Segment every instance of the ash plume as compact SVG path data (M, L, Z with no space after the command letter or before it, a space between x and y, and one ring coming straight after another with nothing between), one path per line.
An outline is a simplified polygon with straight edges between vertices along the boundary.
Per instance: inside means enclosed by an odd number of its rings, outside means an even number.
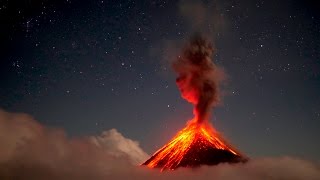
M225 75L222 69L212 62L212 56L214 52L213 45L206 39L202 36L196 33L190 40L190 41L184 49L182 55L177 58L172 65L174 70L178 75L176 82L179 89L183 98L194 105L194 113L198 122L200 123L208 120L210 113L211 108L215 106L219 103L220 98L219 93L219 87L221 83L225 78Z

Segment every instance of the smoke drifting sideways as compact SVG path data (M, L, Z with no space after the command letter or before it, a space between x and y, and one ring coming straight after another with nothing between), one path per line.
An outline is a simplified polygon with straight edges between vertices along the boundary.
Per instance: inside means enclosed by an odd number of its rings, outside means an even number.
M29 179L49 179L47 180L66 179L70 180L77 179L152 179L156 180L165 179L171 180L205 179L221 179L225 180L232 179L286 179L295 180L306 179L313 180L320 179L320 170L318 165L301 159L289 157L253 159L249 162L244 164L220 164L216 166L204 166L195 169L181 168L175 171L161 172L138 165L149 157L139 146L138 142L129 139L124 137L114 129L103 132L101 136L91 136L79 138L68 138L63 130L48 128L41 125L30 116L25 114L6 112L0 109L0 179L4 180L8 179L12 180Z
M176 82L183 98L189 102L195 105L194 112L197 122L201 123L208 120L210 113L211 108L219 103L220 97L219 91L219 87L221 83L225 78L225 74L223 70L219 67L214 64L212 60L213 50L212 44L199 34L197 34L192 37L190 41L184 49L183 54L177 58L177 60L173 62L173 67L174 71L178 73L178 77L176 80Z

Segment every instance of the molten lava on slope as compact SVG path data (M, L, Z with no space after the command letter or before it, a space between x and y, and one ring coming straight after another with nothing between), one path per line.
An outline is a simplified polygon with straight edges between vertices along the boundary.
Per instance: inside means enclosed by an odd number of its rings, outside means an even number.
M143 164L151 168L161 168L162 171L168 169L173 170L179 167L196 167L202 165L214 165L223 162L228 162L232 163L239 162L244 162L247 160L241 154L229 146L223 141L209 124L205 123L200 124L194 119L183 129L167 144L159 150L149 159Z

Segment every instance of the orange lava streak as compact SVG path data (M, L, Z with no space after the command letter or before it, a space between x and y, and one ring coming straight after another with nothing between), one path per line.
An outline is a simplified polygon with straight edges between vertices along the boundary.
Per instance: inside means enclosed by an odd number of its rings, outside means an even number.
M154 154L155 158L147 164L148 167L153 168L162 163L162 170L167 169L174 169L181 161L193 143L199 141L207 146L212 146L218 149L225 150L229 151L235 155L239 155L235 151L229 147L220 139L218 135L214 130L209 124L203 123L199 124L195 118L189 124L176 135L169 143L159 150Z

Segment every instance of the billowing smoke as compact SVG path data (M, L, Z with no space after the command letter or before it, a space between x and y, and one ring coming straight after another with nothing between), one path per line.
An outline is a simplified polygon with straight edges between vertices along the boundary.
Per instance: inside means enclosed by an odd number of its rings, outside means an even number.
M161 67L160 72L165 78L171 77L171 71L168 71L172 63L180 53L181 48L184 47L185 40L191 36L196 32L198 32L205 36L209 40L214 42L230 30L228 28L230 23L224 14L225 14L226 4L229 4L224 1L220 0L209 1L205 0L178 0L177 3L177 14L180 19L181 17L182 24L180 25L184 28L180 36L174 38L170 37L160 37L161 40L157 40L150 49L150 58L158 60L160 57L160 63Z
M219 96L219 87L225 76L221 68L215 65L212 60L213 50L213 45L203 37L198 34L192 37L189 43L185 48L183 54L177 58L177 60L173 62L173 69L178 73L178 77L176 80L179 89L183 98L189 102L195 105L194 111L197 121L200 122L207 120L210 114L210 110L213 106L217 105L220 99Z
M22 114L10 113L0 110L0 180L23 180L27 179L38 180L42 179L51 180L58 180L92 179L96 180L133 179L174 180L209 179L225 180L242 179L250 180L263 179L275 180L279 179L284 180L315 180L320 179L320 171L318 166L310 162L301 159L288 157L252 159L248 163L230 164L220 164L216 166L204 166L196 169L180 168L175 171L161 172L137 165L147 159L148 155L140 148L137 142L124 137L114 129L105 132L100 136L93 136L78 138L68 138L62 129L45 128L28 115Z

